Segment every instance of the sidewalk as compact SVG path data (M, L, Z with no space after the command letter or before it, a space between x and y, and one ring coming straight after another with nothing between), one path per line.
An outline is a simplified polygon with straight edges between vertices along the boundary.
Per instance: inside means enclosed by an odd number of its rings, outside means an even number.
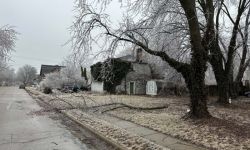
M173 150L206 150L205 148L197 146L198 145L191 144L179 139L171 137L167 135L156 131L139 125L131 122L120 119L116 117L113 117L109 115L101 115L97 117L100 119L102 119L110 123L112 123L118 127L126 130L129 132L133 133L149 140L157 144L170 149Z

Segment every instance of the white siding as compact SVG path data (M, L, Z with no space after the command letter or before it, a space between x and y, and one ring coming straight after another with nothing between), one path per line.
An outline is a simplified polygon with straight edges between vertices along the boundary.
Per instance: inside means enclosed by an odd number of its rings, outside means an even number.
M146 94L149 95L157 95L157 86L156 81L148 81L146 87Z
M103 82L99 82L93 81L91 85L91 91L96 92L103 93L104 91L104 83Z

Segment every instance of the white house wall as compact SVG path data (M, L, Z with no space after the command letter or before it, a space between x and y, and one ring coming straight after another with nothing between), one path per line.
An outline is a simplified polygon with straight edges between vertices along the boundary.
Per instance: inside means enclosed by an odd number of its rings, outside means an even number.
M103 93L104 91L104 83L103 82L99 82L93 81L91 85L91 90L92 92L96 92Z
M148 81L146 87L146 94L149 95L157 95L157 86L156 81L150 80L152 81Z

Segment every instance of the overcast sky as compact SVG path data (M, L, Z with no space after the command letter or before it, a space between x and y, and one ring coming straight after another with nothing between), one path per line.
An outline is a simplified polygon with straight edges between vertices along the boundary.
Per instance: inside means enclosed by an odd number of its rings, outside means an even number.
M70 37L68 28L72 25L73 19L73 4L74 0L0 0L0 27L7 24L15 27L15 28L20 34L17 41L15 51L12 56L12 62L9 63L13 68L17 69L25 64L29 64L35 67L39 70L41 64L59 64L70 52L70 45L64 47L63 45Z

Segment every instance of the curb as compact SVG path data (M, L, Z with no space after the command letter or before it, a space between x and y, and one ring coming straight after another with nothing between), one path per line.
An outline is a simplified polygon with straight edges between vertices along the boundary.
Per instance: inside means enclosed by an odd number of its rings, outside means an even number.
M73 116L68 114L65 112L60 112L62 113L69 118L80 125L84 128L85 128L97 136L101 139L115 147L121 150L126 150L128 149L122 146L116 142L112 141L114 140L109 139L99 132L97 131L93 128L87 125L82 123L82 122L78 120L74 117Z

